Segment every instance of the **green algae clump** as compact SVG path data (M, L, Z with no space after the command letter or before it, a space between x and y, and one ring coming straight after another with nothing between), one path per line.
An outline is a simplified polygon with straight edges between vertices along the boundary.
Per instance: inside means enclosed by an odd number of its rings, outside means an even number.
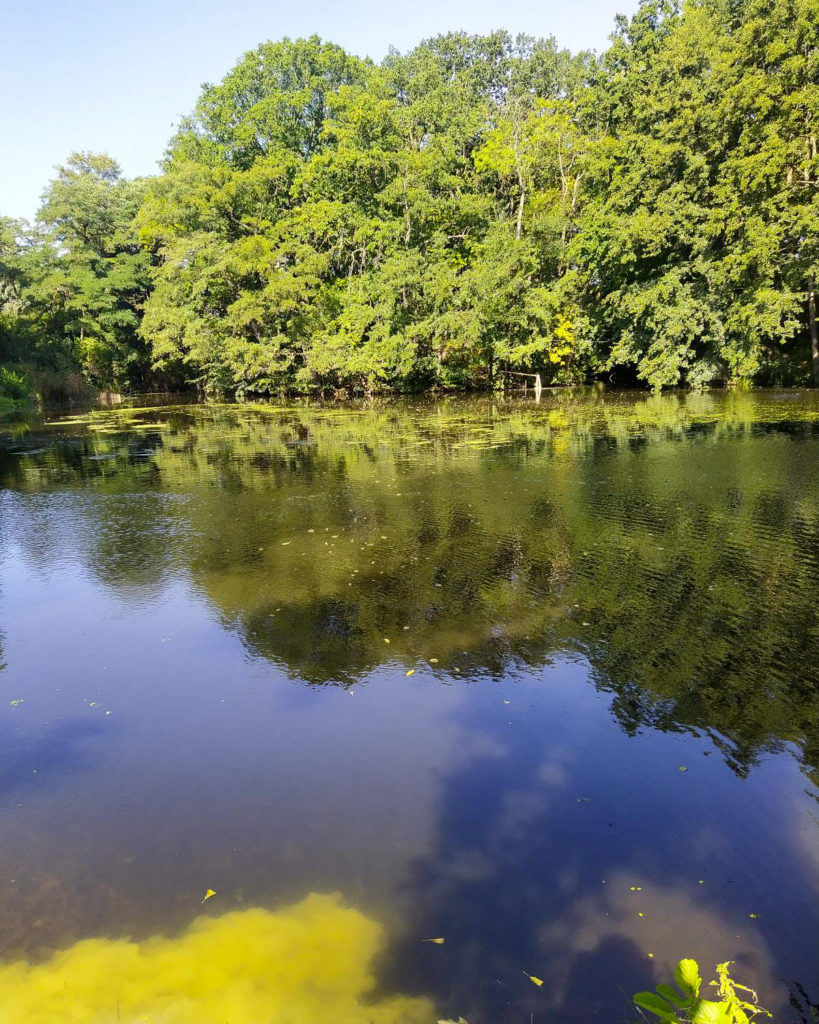
M324 1020L338 1024L426 1024L435 1017L430 1001L396 996L369 1003L365 999L374 986L372 959L384 949L385 937L380 925L356 910L345 907L337 895L312 894L295 905L274 911L257 908L198 918L177 938L153 937L141 942L124 939L94 938L78 942L38 966L20 961L0 966L0 1023L7 1024L239 1024L315 1024Z

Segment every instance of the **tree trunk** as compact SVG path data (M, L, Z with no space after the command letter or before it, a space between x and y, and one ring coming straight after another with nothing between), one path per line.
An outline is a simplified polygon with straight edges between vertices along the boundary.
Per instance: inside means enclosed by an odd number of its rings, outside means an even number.
M811 344L813 379L815 386L819 387L819 330L817 327L817 320L816 297L815 289L816 285L815 276L811 275L809 279L808 306L809 324Z
M516 229L516 239L520 241L522 230L522 222L524 210L525 198L525 190L521 178L520 187L520 197L517 214Z

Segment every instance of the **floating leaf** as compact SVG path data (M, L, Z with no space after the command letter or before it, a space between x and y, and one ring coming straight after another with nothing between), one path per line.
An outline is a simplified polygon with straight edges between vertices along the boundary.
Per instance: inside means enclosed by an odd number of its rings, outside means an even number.
M206 891L204 896L201 902L203 903L212 897L216 895L216 891L212 889L208 888Z
M414 669L409 669L405 674L406 677L410 677L410 676L414 675L415 671Z
M685 766L679 766L679 769L677 769L681 772L687 772L688 770L689 769Z
M422 942L437 944L439 945L444 944L445 940L443 937L434 937L436 938L423 939Z
M524 975L534 984L539 987L540 987L544 984L543 980L535 976L531 975L524 971L523 970Z

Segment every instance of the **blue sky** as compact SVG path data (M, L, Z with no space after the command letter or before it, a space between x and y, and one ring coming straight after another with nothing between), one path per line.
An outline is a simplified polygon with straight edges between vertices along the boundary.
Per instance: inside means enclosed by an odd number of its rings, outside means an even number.
M477 34L499 28L538 36L551 34L570 49L604 49L616 12L633 13L637 0L495 0L413 0L401 3L372 0L289 0L80 0L0 0L0 23L3 34L0 69L0 216L32 217L53 170L73 150L106 151L118 160L128 176L152 173L177 120L193 107L203 81L218 81L243 53L267 39L317 34L357 54L379 60L391 45L405 51L427 36L458 29Z

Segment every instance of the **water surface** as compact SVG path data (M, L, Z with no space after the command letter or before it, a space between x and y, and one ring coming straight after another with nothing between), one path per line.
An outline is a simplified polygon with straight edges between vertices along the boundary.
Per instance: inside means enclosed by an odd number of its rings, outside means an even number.
M463 1015L473 1024L624 1020L632 992L666 979L676 958L695 955L706 969L725 959L785 1019L799 1020L787 998L797 980L816 998L819 870L816 787L819 776L819 396L795 391L666 396L547 393L541 403L452 400L345 407L192 405L126 409L5 426L0 437L0 921L0 958L39 962L87 937L182 936L195 917L261 907L275 913L311 894L341 893L340 904L384 926L367 947L374 987L361 998L426 997L438 1015Z

